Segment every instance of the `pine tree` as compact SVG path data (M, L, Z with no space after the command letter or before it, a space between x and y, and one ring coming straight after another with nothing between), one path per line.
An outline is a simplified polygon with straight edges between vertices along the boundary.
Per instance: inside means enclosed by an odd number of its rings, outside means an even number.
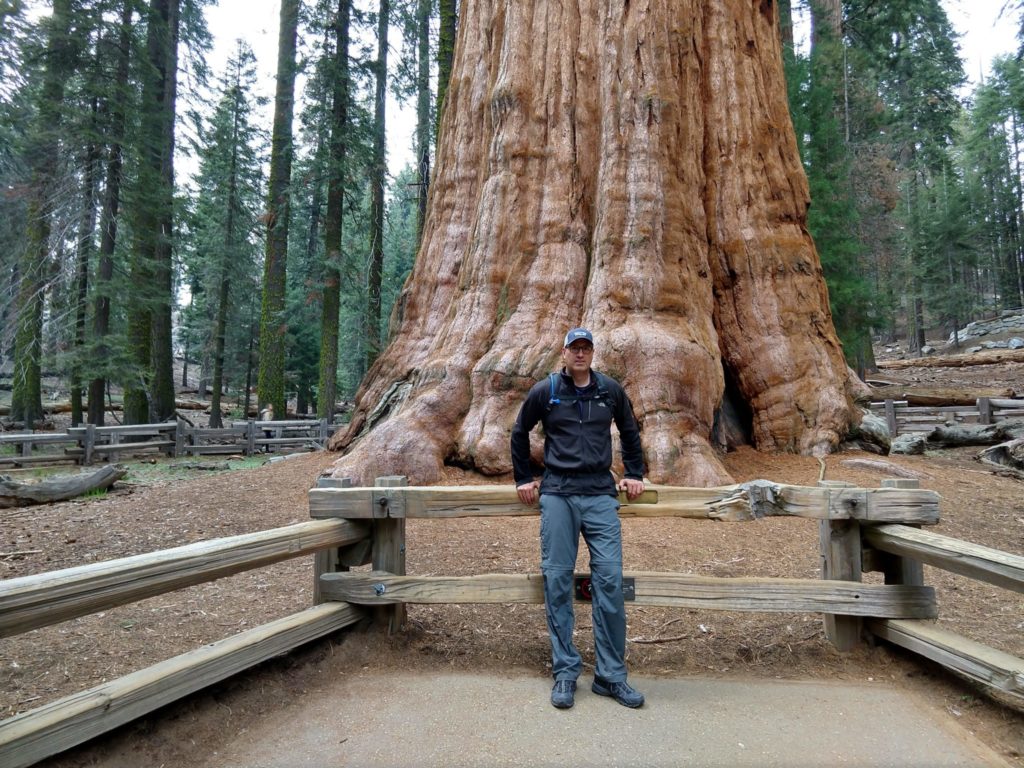
M93 375L89 383L88 408L88 421L100 427L104 424L104 403L111 351L107 338L110 331L112 287L115 250L117 246L123 175L123 156L130 96L129 83L131 55L133 44L132 30L135 8L135 0L123 0L116 40L108 57L115 62L113 85L105 100L104 110L109 120L106 139L106 160L103 198L99 224L100 238L98 261L94 283L91 368ZM105 50L104 41L100 40L100 50Z
M200 129L198 152L200 158L199 191L193 236L202 258L196 267L215 298L212 338L212 378L211 427L221 427L221 397L225 387L225 371L231 367L229 358L242 358L241 350L227 353L228 328L245 327L244 304L239 282L234 276L252 274L255 269L255 243L252 235L257 222L261 196L260 154L263 138L254 121L253 110L262 103L253 93L256 77L256 60L250 48L239 40L221 82L216 107L207 124ZM244 335L235 342L245 344Z
M180 11L179 0L151 0L147 13L146 64L143 77L136 181L131 200L133 241L131 261L131 277L138 290L131 293L129 309L129 338L135 366L124 386L124 412L126 423L143 423L166 419L173 413L174 401L171 354L170 317L173 300L171 263L173 218L175 119Z
M381 331L381 288L384 246L384 195L387 171L386 158L386 143L385 98L387 87L388 34L390 14L390 0L379 0L377 32L377 54L375 78L374 121L374 141L369 180L371 199L370 247L366 315L367 347L367 368L371 365L380 353L382 340Z
M267 232L260 324L259 365L257 390L260 405L270 404L282 419L288 411L285 393L285 357L288 323L285 314L292 161L293 157L292 130L299 10L300 0L281 0L277 75L266 224Z
M431 120L430 63L430 24L431 0L418 0L416 17L417 47L417 77L416 81L417 103L417 124L416 137L417 171L416 187L418 191L417 218L417 247L422 238L423 228L426 221L430 174L432 124Z
M438 68L438 81L435 108L436 123L435 136L439 138L441 121L450 82L454 57L455 41L459 14L457 0L438 0L440 21L437 56Z
M27 162L31 168L30 193L27 208L27 243L18 271L17 320L14 354L15 363L13 380L11 414L29 426L42 416L41 385L42 320L45 271L51 260L51 220L61 147L60 134L65 85L75 68L78 56L72 31L73 11L71 0L54 0L53 13L48 22L43 82L36 101L36 117L27 148Z
M334 51L333 66L330 70L332 85L328 175L327 210L324 231L324 266L317 408L317 415L321 418L332 419L337 398L337 378L343 220L345 172L347 151L348 113L350 96L349 69L350 0L338 0L334 26Z

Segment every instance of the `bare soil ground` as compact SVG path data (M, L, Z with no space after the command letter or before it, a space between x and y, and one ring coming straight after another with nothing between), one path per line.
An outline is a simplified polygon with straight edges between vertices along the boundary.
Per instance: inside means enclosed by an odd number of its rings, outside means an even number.
M501 671L515 668L546 676L549 652L542 606L411 606L406 631L392 638L364 629L339 634L225 682L49 762L56 766L119 765L190 766L278 703L321 687L326 679L361 669ZM0 577L10 578L308 520L306 493L334 457L320 452L254 468L215 473L170 471L161 463L105 496L35 508L0 511ZM988 692L902 650L879 645L840 655L824 639L819 615L687 611L635 607L629 609L629 664L632 671L648 675L748 678L886 680L925 696L1015 765L1024 767L1024 703ZM0 716L7 717L296 611L311 604L311 559L303 558L97 614L0 641ZM685 520L626 520L624 527L626 569L679 571L712 576L818 577L817 526L811 521L781 518L741 524ZM885 459L923 474L922 485L943 495L940 533L1024 555L1024 482L990 473L973 460L974 448ZM408 521L408 572L418 574L462 574L537 571L537 518ZM925 567L926 582L937 587L942 626L1024 658L1024 596ZM723 458L736 481L760 478L813 486L821 468L814 458L760 453L745 448ZM943 385L1024 387L1024 364L940 371ZM876 488L885 473L842 466L844 458L879 458L850 451L826 458L826 478ZM578 613L578 641L586 659L592 659L590 616L585 608ZM884 374L892 381L926 380L935 370L909 369ZM473 482L453 469L450 482Z

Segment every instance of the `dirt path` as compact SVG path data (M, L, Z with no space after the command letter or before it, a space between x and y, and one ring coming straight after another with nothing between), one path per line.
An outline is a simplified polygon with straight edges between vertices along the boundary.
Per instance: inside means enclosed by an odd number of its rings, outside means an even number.
M326 640L219 685L52 762L56 766L119 765L199 766L227 735L258 726L260 718L330 678L374 671L519 673L545 681L548 650L542 606L412 606L406 633L392 638L356 632ZM963 726L1014 765L1024 766L1024 706L1000 700L896 649L877 647L839 655L824 641L819 616L689 611L636 607L629 611L629 664L634 675L681 678L878 681L920 697ZM308 520L306 493L332 456L314 454L259 468L166 481L166 471L154 466L148 484L95 499L1 514L0 551L28 554L0 556L0 575L6 578ZM300 609L310 603L311 567L306 558L166 595L0 642L0 711L6 717ZM623 528L627 569L672 570L712 576L818 576L817 527L808 521L778 518L741 525L682 520L629 520ZM941 533L1024 555L1024 485L980 469L967 449L916 457L894 457L891 461L924 474L923 484L943 495ZM411 574L453 574L536 571L537 519L409 521L407 566ZM942 625L1018 656L1024 656L1024 597L926 567L926 582L937 586ZM743 450L725 457L727 467L739 481L761 477L809 486L819 478L816 459ZM827 458L827 478L875 487L883 475L842 466L843 459L868 457L851 452ZM589 614L579 614L579 640L586 659L591 657Z

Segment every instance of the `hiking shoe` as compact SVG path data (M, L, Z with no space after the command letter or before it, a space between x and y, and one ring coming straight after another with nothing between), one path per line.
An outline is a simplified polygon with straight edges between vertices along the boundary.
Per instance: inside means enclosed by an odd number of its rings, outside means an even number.
M631 708L638 708L642 706L645 700L643 695L634 689L624 681L616 682L610 682L596 676L592 685L592 691L598 695L610 697L622 705Z
M559 680L554 683L551 694L551 702L554 707L562 709L567 709L573 707L574 703L574 697L577 686L576 680Z

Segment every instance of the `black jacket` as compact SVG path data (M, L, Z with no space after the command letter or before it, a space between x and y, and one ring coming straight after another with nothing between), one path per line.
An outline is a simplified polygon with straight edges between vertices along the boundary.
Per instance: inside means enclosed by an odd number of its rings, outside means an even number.
M541 493L594 495L617 494L615 482L610 472L612 453L610 426L614 420L620 434L626 478L643 479L644 466L640 434L631 403L621 384L606 376L591 370L591 384L577 396L572 378L564 370L556 376L553 398L550 376L532 386L521 408L511 434L511 452L516 486L533 481L530 465L529 433L539 421L545 433L544 453L545 472L541 485Z

